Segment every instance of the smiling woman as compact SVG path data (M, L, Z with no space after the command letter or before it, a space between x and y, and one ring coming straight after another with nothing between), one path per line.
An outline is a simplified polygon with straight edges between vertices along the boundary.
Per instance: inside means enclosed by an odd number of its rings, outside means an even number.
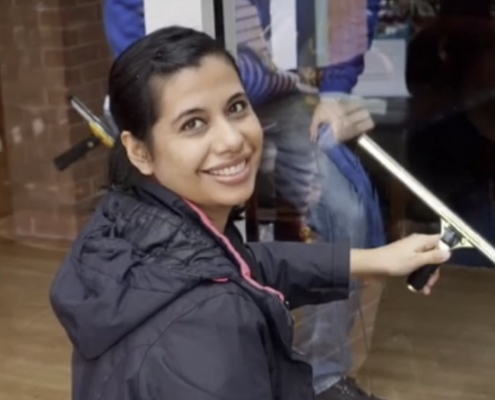
M54 282L51 293L52 306L74 345L73 370L73 399L137 400L162 399L310 400L314 398L310 366L292 350L294 324L289 308L343 299L348 296L350 275L375 274L405 275L425 264L442 262L449 256L435 249L439 241L438 236L415 236L386 247L369 250L351 250L346 242L334 244L270 243L244 244L232 221L231 210L252 196L262 145L261 127L247 99L234 61L221 45L205 34L187 28L171 27L157 31L134 44L116 60L110 72L109 87L111 110L121 134L113 150L109 174L112 187L74 244Z
M152 81L152 89L161 100L158 106L158 119L149 133L154 148L150 149L145 145L147 137L141 140L128 130L122 133L122 143L132 164L145 176L153 176L159 183L196 204L200 205L219 230L223 230L229 212L224 211L248 200L254 189L256 172L259 164L262 145L262 129L245 95L233 62L226 57L212 54L199 61L199 65L186 68L166 78L166 85L160 83L164 78L155 77Z
M138 49L132 48L116 62L110 76L110 88L111 110L117 124L123 132L113 155L120 161L112 168L111 174L120 175L123 161L131 161L127 169L138 170L140 175L152 177L162 185L201 207L219 230L223 230L231 208L248 200L254 190L255 178L260 159L262 146L262 129L245 95L235 62L217 42L205 37L191 44L189 54L177 54L177 59L192 57L196 62L185 65L180 62L170 62L170 57L165 58L164 54L180 53L181 49L173 48L166 40L159 43L150 41L149 45L153 50L151 60L138 58L135 53ZM129 106L127 102L136 98L143 99L142 106ZM136 126L137 118L148 121L146 127ZM183 38L185 45L189 44L187 38ZM146 104L156 99L155 104Z

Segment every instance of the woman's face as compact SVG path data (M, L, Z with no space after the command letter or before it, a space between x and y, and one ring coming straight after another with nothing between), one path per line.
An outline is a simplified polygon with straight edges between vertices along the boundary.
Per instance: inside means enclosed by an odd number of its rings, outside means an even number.
M247 201L253 192L262 149L262 128L249 103L237 73L231 65L220 57L210 56L203 59L199 66L186 69L158 83L160 98L160 117L152 131L151 155L141 172L153 176L161 184L182 197L189 200L206 211L224 209L239 205Z

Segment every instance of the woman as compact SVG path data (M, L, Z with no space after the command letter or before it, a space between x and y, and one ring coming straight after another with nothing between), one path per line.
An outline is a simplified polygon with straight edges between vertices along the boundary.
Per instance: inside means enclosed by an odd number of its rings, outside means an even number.
M327 138L332 136L329 129L319 131L320 125L331 125L335 137L343 131L353 131L354 135L372 128L372 120L368 113L356 119L362 113L351 106L349 111L338 98L345 98L351 92L364 68L364 53L371 42L377 19L379 0L344 0L320 2L320 17L315 21L315 9L305 0L296 1L298 65L310 73L304 83L314 88L298 84L299 76L304 79L305 74L301 70L299 75L278 69L273 58L270 44L271 26L270 0L235 0L235 33L237 41L237 61L246 93L264 129L264 148L257 188L259 206L275 207L280 220L287 221L286 214L299 215L288 224L277 221L276 237L283 231L294 238L298 230L309 228L326 241L333 242L344 237L350 239L351 246L360 248L375 247L384 244L381 214L368 177L353 151ZM349 400L358 396L364 400L363 390L348 375L352 369L352 354L348 337L360 305L360 284L353 284L354 289L348 300L303 308L298 319L299 327L294 344L313 366L314 386L317 394L335 400ZM116 58L131 44L145 35L143 0L106 0L104 8L105 30L112 51ZM323 68L315 70L315 55L310 43L315 43L315 26L321 23L326 27L328 15L332 16L328 34L331 39L332 57L325 62ZM328 143L324 151L317 151L317 145L310 140L310 127L313 141ZM113 125L107 106L105 110L109 124ZM320 46L319 52L327 53L328 47ZM380 400L370 395L368 400Z
M444 262L450 255L437 250L438 236L413 236L388 246L371 250L350 250L347 243L312 245L294 243L244 244L231 221L236 206L245 202L252 194L262 147L262 129L246 98L234 60L221 45L205 34L187 28L171 27L157 31L134 44L116 60L110 72L109 87L112 114L121 132L121 139L113 149L109 172L112 188L74 244L53 285L51 299L55 311L73 344L73 400L232 399L296 399L314 399L310 367L291 348L293 332L292 308L347 298L350 277L368 274L404 275L425 264Z

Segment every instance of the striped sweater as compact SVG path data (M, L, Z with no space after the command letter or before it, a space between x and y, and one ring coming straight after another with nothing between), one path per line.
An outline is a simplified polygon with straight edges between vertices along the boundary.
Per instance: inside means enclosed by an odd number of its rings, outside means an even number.
M315 72L319 86L319 91L324 93L329 92L350 93L364 69L364 55L369 47L376 26L380 0L317 0L325 3L328 50L328 65ZM271 19L268 0L237 0L237 31L239 64L246 89L253 103L259 104L281 95L297 90L297 78L283 71L277 71L272 68L269 42ZM303 53L302 48L315 38L315 9L308 6L308 1L297 0L297 21L299 53Z
M329 92L350 93L355 85L364 68L364 55L371 41L375 29L380 0L314 0L328 2L328 30L330 58L328 66L322 68L318 71L320 92ZM254 104L259 104L276 96L296 91L297 79L283 71L274 71L270 61L269 39L271 22L270 18L269 0L235 0L237 8L237 33L239 45L239 63L243 79L247 92ZM143 4L143 0L106 0L104 7L104 19L107 36L114 55L117 56L136 40L145 35ZM314 9L308 6L308 0L297 0L298 46L303 46L314 37L315 18Z

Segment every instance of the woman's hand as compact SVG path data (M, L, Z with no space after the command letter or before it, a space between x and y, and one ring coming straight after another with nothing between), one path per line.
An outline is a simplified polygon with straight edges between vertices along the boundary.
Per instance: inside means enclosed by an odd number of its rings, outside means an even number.
M439 246L441 235L435 235L413 234L403 239L397 241L383 247L376 249L376 262L382 264L385 273L390 276L403 276L408 275L422 266L433 264L442 264L450 258L450 251L439 250Z
M441 235L432 235L414 234L401 240L392 243L383 247L369 250L351 250L351 273L357 275L373 275L406 276L423 266L433 264L441 264L447 261L450 257L450 251L439 250ZM431 289L438 279L439 273L433 275L423 291L426 295L430 293Z
M359 135L364 133L374 128L374 123L369 112L363 105L356 101L350 100L341 100L333 98L322 98L314 112L310 129L310 137L313 142L317 142L319 129L321 125L327 124L331 126L334 138L338 142L344 142L353 139Z

